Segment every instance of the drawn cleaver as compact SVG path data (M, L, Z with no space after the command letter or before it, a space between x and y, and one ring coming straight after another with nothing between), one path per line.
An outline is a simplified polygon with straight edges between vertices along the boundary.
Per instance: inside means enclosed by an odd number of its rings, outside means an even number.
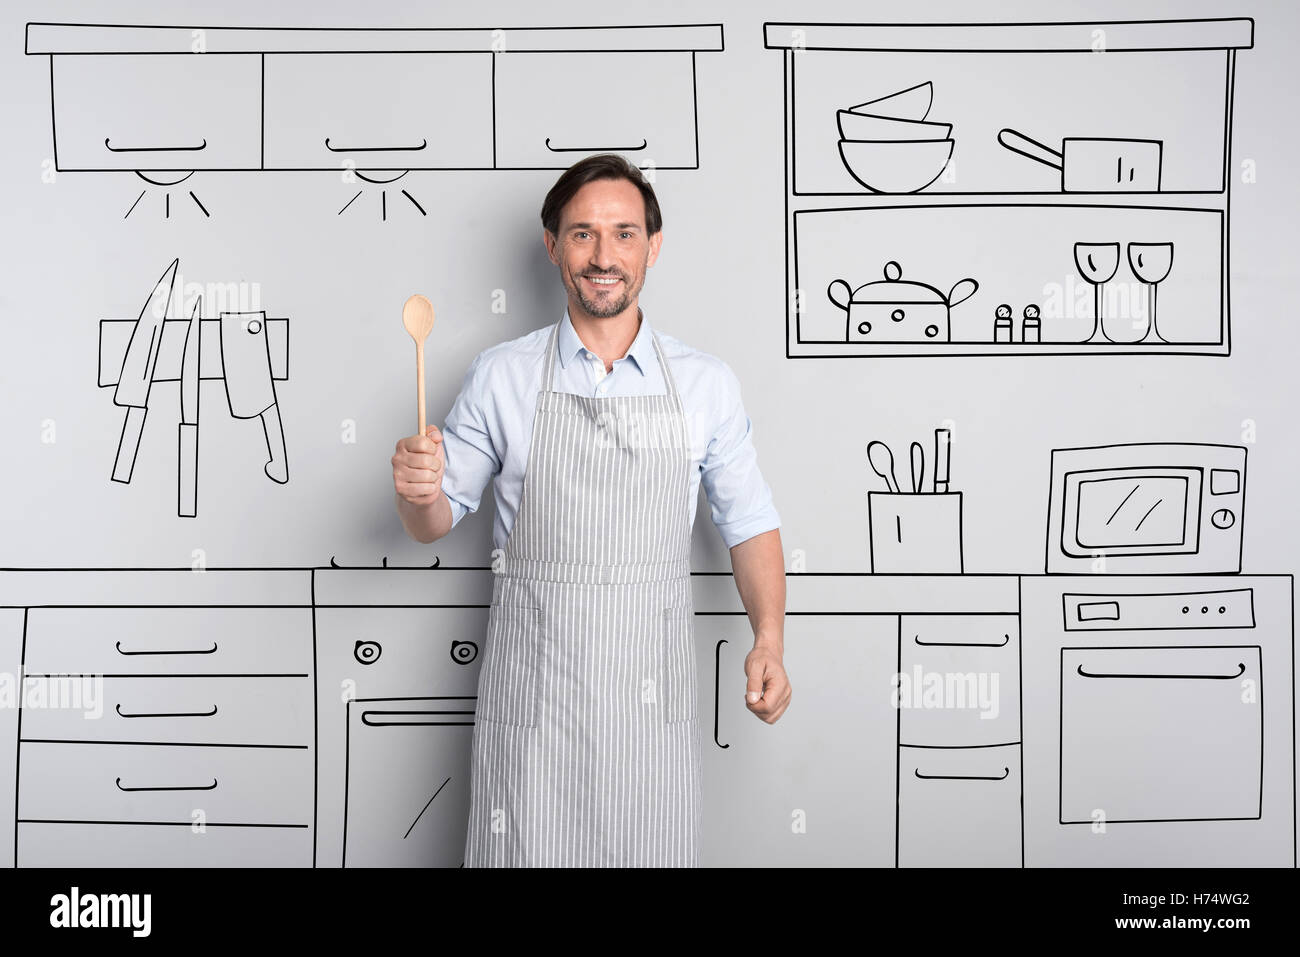
M269 347L266 332L266 317L264 311L252 312L221 312L219 326L224 377L229 406L232 417L245 419L260 417L264 428L269 458L264 468L266 475L274 481L282 484L288 481L287 463L282 425L273 384Z

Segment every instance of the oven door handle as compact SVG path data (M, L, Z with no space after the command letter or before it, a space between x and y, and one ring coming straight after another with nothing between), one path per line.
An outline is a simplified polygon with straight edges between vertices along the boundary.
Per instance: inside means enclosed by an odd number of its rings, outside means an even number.
M1077 674L1085 678L1104 679L1183 679L1206 680L1230 680L1241 677L1246 671L1245 663L1238 663L1236 672L1231 674L1201 674L1179 673L1121 673L1093 672L1085 671L1082 662L1077 668Z

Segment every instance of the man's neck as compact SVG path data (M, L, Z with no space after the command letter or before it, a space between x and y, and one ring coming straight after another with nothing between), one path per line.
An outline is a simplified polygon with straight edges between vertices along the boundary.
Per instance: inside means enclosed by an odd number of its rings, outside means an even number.
M639 332L642 314L639 306L631 306L620 315L608 317L591 317L575 309L570 305L569 316L575 331L583 345L603 361L607 372L612 371L612 362L624 357Z

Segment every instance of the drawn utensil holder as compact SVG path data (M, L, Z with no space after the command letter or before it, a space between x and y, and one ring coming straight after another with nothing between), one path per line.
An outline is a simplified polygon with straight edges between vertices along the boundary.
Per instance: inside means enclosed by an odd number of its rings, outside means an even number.
M882 574L946 574L963 572L962 523L962 492L912 494L870 491L868 495L871 572Z

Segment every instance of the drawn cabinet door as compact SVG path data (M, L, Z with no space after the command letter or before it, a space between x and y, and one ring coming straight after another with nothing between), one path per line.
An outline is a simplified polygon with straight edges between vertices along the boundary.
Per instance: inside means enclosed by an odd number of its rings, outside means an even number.
M252 54L167 56L126 54L107 56L53 56L51 69L54 109L56 163L59 170L111 170L172 171L257 169L260 165L261 87L259 57Z
M492 168L492 97L491 54L350 54L266 55L265 71L266 122L265 161L267 169L351 169L400 173L410 169Z
M564 169L591 153L618 152L641 168L698 168L693 54L686 52L649 52L521 53L496 55L496 165L500 168Z
M716 615L696 618L697 651L702 665L700 722L704 748L702 866L894 866L897 713L891 704L891 679L897 668L897 620L896 616L834 615L793 615L786 618L784 663L794 691L789 708L774 725L761 721L744 706L744 661L754 642L745 615ZM716 728L713 704L716 678Z

